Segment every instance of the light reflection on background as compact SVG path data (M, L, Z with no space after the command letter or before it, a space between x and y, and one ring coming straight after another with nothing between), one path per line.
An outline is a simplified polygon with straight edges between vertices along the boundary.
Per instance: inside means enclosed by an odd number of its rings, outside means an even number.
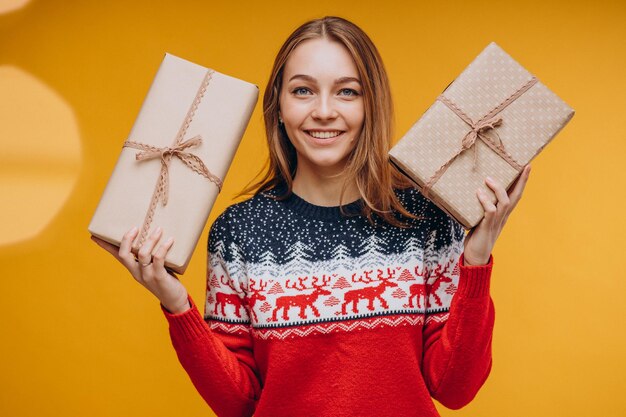
M27 4L28 4L30 0L0 0L0 14L9 13L10 13L19 9L23 7Z
M0 218L0 245L10 244L36 236L58 212L70 194L79 174L81 163L81 147L78 126L71 106L57 93L44 83L20 68L5 65L0 67L0 112L2 119L0 126L0 135L3 139L0 159L0 204L3 214Z

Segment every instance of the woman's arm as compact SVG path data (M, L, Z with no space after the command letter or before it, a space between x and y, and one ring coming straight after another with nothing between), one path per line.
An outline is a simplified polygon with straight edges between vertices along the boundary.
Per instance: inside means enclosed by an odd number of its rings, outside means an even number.
M493 259L491 255L488 265L479 266L463 266L463 253L459 260L458 287L452 299L447 319L440 321L428 319L423 331L424 344L423 371L425 381L433 398L448 408L457 409L467 405L475 396L489 375L492 363L491 347L495 313L493 301L489 294L489 286Z
M168 321L171 340L180 362L200 394L217 415L228 417L240 417L252 415L261 392L261 385L254 358L252 341L250 333L250 321L244 299L245 295L241 283L245 278L245 261L230 229L226 211L216 219L210 230L208 239L205 311L204 318L193 301L189 296L191 308L179 314L172 314L161 305L164 314Z
M241 333L228 334L211 330L201 315L191 297L189 297L192 308L181 314L172 314L160 306L169 323L169 330L173 346L180 362L199 393L217 415L237 417L252 416L261 391L260 383L256 375L251 343L249 334Z
M424 343L423 374L432 396L449 408L460 408L471 401L488 376L492 365L491 346L495 314L493 302L489 293L489 286L493 262L492 249L508 218L520 199L528 180L531 167L527 164L521 174L510 187L508 192L497 180L486 177L485 182L494 192L495 202L481 189L477 189L477 196L484 209L484 218L465 237L462 227L455 221L440 210L435 209L435 233L442 237L449 237L452 253L462 253L453 270L453 279L458 279L458 286L450 304L449 314L446 320L427 320L424 329ZM466 253L470 262L465 264ZM448 225L453 232L446 232ZM438 262L440 268L443 263Z

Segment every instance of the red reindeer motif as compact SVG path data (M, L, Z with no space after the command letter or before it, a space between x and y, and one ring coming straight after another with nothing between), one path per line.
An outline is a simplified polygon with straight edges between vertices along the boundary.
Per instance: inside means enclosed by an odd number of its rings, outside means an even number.
M221 306L221 311L223 316L226 316L225 311L225 306L228 304L232 304L235 308L235 315L241 319L240 309L242 306L242 301L237 293L233 294L217 292L216 295L216 302L214 310L214 314L217 315L218 307ZM220 280L222 284L226 285L232 289L236 292L238 291L233 285L232 280L227 278L227 282L224 282L224 276L220 276Z
M448 271L452 261L450 261L445 265L445 269L441 270L441 266L439 263L436 268L433 272L436 277L435 281L431 284L426 283L426 289L427 293L431 295L434 299L436 304L442 307L442 301L437 292L443 283L452 283L452 278L445 275ZM427 301L427 307L431 307L430 298Z
M261 280L259 280L259 288L255 288L257 282L253 279L249 279L250 283L249 287L242 286L243 289L246 290L246 295L244 296L243 303L247 305L249 309L249 311L253 317L254 321L257 321L257 316L254 307L257 301L265 301L266 297L259 292L264 291L268 284L267 282L265 283Z
M414 308L413 301L413 297L417 298L416 299L416 304L418 308L422 308L421 303L421 298L422 296L426 297L426 287L424 283L418 283L410 286L409 289L409 302L408 307ZM420 273L419 268L419 264L414 269L415 275L423 277L427 275L428 270L425 266Z
M418 308L422 308L421 303L421 298L422 296L426 297L426 293L425 284L420 283L418 284L414 284L409 287L409 302L408 306L412 308L414 307L413 302L413 297L417 298L416 299L416 304Z
M299 307L300 309L298 316L302 319L306 319L305 308L310 307L316 317L320 317L320 313L314 304L320 295L330 295L331 292L323 288L330 282L331 277L324 274L322 278L322 285L317 285L320 278L313 276L312 287L306 287L304 283L309 277L298 277L299 284L295 283L290 286L290 280L286 280L285 287L294 289L301 291L311 289L315 290L310 294L304 294L292 296L281 296L276 299L276 306L274 310L270 321L277 321L277 314L278 310L283 309L282 317L285 322L289 320L288 312L291 307Z
M387 303L381 296L388 287L397 287L398 284L390 281L394 276L396 272L396 269L387 268L387 277L383 277L383 270L378 269L377 279L373 279L368 275L373 271L365 271L365 277L360 276L356 279L356 273L352 275L352 282L362 282L368 284L375 281L380 281L381 283L375 286L348 291L344 295L344 302L342 305L342 314L345 315L347 314L346 308L349 303L352 303L352 311L358 314L358 310L357 306L360 300L368 300L368 304L367 308L371 311L375 310L373 303L376 298L380 301L383 308L388 309L389 307Z

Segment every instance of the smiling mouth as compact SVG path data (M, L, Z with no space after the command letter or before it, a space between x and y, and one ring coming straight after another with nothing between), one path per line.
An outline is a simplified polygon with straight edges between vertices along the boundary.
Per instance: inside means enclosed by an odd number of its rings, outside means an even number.
M307 130L306 133L310 136L317 139L329 139L334 138L338 136L343 133L345 132L341 131L313 131Z

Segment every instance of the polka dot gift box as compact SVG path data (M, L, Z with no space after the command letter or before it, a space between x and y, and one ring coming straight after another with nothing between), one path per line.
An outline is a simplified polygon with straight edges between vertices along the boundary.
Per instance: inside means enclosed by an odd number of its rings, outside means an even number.
M91 234L118 246L126 232L135 226L140 229L131 247L134 254L156 227L162 227L161 241L173 236L175 240L165 259L165 266L182 275L187 267L221 187L222 183L247 126L258 98L259 90L256 85L240 80L170 54L166 52L126 141L120 141L121 153L88 228ZM156 242L153 253L160 245Z
M523 167L535 157L573 117L575 111L495 43L491 42L443 92L423 115L389 152L390 162L410 178L424 195L468 229L477 225L485 214L475 191L481 187L495 203L496 198L491 189L484 184L484 178L491 175L508 189L522 171Z

